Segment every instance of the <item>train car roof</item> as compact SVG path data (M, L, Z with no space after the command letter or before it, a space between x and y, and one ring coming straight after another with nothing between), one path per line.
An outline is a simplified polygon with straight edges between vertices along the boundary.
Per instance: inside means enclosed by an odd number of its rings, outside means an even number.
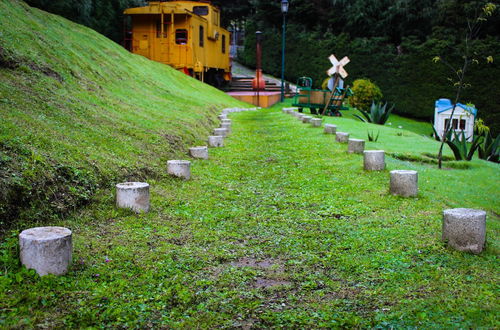
M194 15L199 16L192 12L192 7L197 5L199 6L206 5L214 9L219 10L220 9L213 5L208 1L150 1L148 5L141 7L129 8L124 10L124 14L130 15L139 14L149 14L174 13L181 13Z

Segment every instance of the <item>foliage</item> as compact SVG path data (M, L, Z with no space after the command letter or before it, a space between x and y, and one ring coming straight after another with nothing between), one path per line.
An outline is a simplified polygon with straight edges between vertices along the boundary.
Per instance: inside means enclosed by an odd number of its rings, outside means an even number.
M224 94L168 67L129 53L108 39L87 28L30 7L19 1L0 1L0 128L0 231L34 222L40 225L53 221L92 201L98 190L124 180L137 180L164 175L164 160L168 157L180 157L190 144L203 143L216 117L214 109L241 103Z
M390 115L394 108L393 104L387 111L387 101L383 106L381 102L379 103L372 103L370 108L370 112L359 110L364 117L354 114L354 116L364 122L374 123L375 124L384 125L387 121Z
M368 79L358 79L353 82L352 90L354 95L349 98L349 101L351 105L361 111L365 111L369 109L371 104L373 109L373 103L377 102L381 100L383 96L381 91L378 86Z
M231 115L234 129L224 148L210 149L210 160L192 161L193 180L184 181L166 177L150 178L152 207L150 213L139 215L114 208L113 187L104 187L93 203L56 224L73 229L74 261L67 276L39 276L19 266L16 231L0 241L0 306L3 328L357 328L494 328L498 323L497 302L494 298L497 287L498 250L500 246L498 188L490 179L498 174L498 165L478 160L465 163L471 168L440 171L424 163L395 159L388 154L410 152L417 155L435 150L437 142L406 130L403 137L395 137L395 128L374 125L384 137L383 141L366 143L367 148L387 150L387 172L363 172L361 156L346 153L346 146L333 142L332 138L281 113L279 105L272 109ZM443 209L462 206L466 199L468 207L485 209L488 213L487 247L480 257L447 249L436 234L441 230ZM412 168L422 174L418 198L406 199L387 194L388 169ZM352 119L327 117L323 119L358 138L365 138L367 124Z
M489 131L485 131L481 136L483 137L483 141L479 146L478 152L479 154L479 158L490 161L498 163L500 154L500 135L497 135L495 139L494 139Z
M452 151L454 155L456 160L464 160L468 161L472 160L474 154L481 144L484 138L481 136L474 135L471 143L467 143L467 138L464 131L459 134L454 130L449 130L446 137L445 141Z
M375 136L374 131L372 131L368 130L367 135L368 133L368 140L370 141L377 142L379 137L380 132L378 130L376 135Z

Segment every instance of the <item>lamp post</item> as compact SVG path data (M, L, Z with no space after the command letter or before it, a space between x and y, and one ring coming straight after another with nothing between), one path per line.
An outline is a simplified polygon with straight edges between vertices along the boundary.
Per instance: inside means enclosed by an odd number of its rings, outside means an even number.
M284 100L284 83L285 61L285 51L286 29L286 15L288 11L289 4L288 0L282 0L281 3L281 11L283 15L283 19L282 46L282 65L281 86L281 102L285 101Z

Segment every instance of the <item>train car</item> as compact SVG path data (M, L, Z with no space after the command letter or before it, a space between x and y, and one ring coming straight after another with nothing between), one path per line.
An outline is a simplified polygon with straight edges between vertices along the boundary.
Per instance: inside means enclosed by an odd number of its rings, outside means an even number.
M231 80L230 45L230 32L220 26L220 10L208 1L150 1L147 6L126 9L123 13L131 18L131 36L129 33L129 51L144 56L152 60L169 65L198 79L218 87Z

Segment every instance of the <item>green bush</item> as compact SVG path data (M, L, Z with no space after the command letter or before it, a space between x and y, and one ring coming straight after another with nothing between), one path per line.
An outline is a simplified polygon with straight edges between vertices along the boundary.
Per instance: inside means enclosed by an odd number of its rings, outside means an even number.
M359 79L354 81L352 89L354 95L350 97L350 103L353 107L366 111L369 109L371 104L380 101L383 95L379 87L368 79Z

